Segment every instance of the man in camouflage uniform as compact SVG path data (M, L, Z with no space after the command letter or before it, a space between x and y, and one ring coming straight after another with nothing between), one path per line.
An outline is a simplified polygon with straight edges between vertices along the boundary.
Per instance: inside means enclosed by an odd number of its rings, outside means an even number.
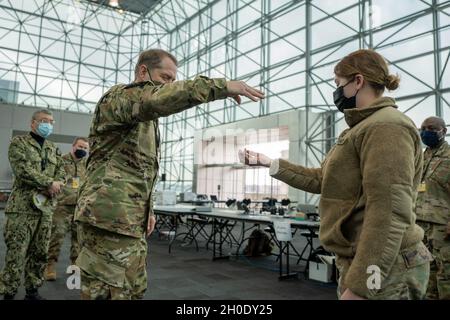
M9 149L9 160L14 176L13 188L5 210L7 219L4 228L4 237L7 249L5 259L5 265L0 278L0 288L5 299L14 299L21 281L22 272L24 273L26 294L25 299L36 300L42 299L37 290L43 284L43 274L47 261L48 246L49 244L54 204L53 198L60 192L64 178L64 171L59 152L55 144L45 139L51 134L54 120L52 114L47 110L40 110L33 114L30 133L25 135L17 136L12 139ZM42 204L39 200L47 201Z
M421 134L422 140L427 147L424 153L424 168L416 205L416 211L418 224L425 230L425 243L434 256L435 261L431 263L430 278L427 293L427 298L432 299L450 299L450 146L445 140L445 136L447 131L445 123L443 119L435 117L430 117L424 121L421 127Z
M73 220L80 182L84 180L86 169L86 156L89 149L88 139L81 137L77 137L74 141L70 152L62 156L63 165L65 170L67 183L58 197L57 206L53 215L52 233L49 248L49 258L47 268L45 274L45 279L49 281L56 280L56 272L55 267L63 241L68 231L71 231L71 240L70 257L72 265L75 264L79 251L79 247L77 237L76 226Z
M128 85L116 85L103 95L97 105L90 131L91 152L87 162L86 180L81 186L74 220L80 222L79 235L81 250L76 263L81 269L82 299L142 299L147 286L146 265L147 245L145 237L151 233L155 224L151 201L159 165L159 137L158 118L167 116L210 101L232 97L239 103L242 95L256 101L263 97L262 92L250 87L243 82L198 77L193 80L175 82L178 62L170 53L157 49L141 52L135 70L135 82Z

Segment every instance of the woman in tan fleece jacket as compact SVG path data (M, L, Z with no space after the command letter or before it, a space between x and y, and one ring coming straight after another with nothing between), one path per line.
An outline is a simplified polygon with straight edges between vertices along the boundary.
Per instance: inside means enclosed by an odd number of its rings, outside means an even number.
M338 88L334 94L335 105L345 114L345 119L349 127L339 137L336 144L327 155L320 168L306 168L281 159L273 161L263 155L246 150L240 153L241 161L251 165L270 167L271 176L294 187L312 193L321 194L319 209L321 218L320 240L326 249L336 254L336 263L340 273L338 295L340 299L424 299L428 282L431 255L422 243L423 230L415 224L414 204L422 168L422 154L420 138L413 122L398 110L394 99L383 96L385 89L394 90L400 85L398 76L390 75L387 64L381 55L371 50L360 50L349 55L335 66L335 83Z

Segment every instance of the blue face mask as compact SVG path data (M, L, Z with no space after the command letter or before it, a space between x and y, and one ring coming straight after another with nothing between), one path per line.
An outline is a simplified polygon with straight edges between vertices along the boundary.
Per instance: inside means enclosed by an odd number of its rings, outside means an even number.
M421 138L423 143L427 146L431 148L434 148L438 146L443 139L444 138L439 135L439 132L433 131L423 130L425 131L421 131Z
M41 137L46 138L52 134L53 130L53 125L49 123L40 123L37 128L37 132Z

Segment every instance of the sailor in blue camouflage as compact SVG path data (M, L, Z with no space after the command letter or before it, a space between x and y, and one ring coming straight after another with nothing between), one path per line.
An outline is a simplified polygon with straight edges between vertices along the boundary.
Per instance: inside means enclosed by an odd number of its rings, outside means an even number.
M47 110L40 110L33 114L31 125L32 131L28 134L16 136L12 139L9 149L9 159L14 177L13 188L5 209L6 221L4 228L4 236L7 249L5 259L5 265L0 277L0 289L6 299L13 299L21 283L22 273L25 277L26 299L40 299L37 289L43 284L43 273L47 263L48 251L52 221L53 210L56 203L54 199L59 192L64 182L64 171L60 154L56 145L45 138L51 133L51 126L53 122L53 115ZM39 202L34 201L38 195L44 198L50 198L49 202L38 206Z

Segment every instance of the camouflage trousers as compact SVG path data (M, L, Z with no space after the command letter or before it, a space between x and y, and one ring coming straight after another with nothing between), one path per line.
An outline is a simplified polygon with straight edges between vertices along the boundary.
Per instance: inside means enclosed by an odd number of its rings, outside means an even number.
M431 265L429 285L427 292L427 299L434 300L438 299L443 300L450 300L450 237L446 238L446 225L442 225L431 223L420 222L419 224L425 231L425 237L424 242L435 258Z
M401 251L397 257L387 277L382 280L380 289L373 295L367 298L371 300L421 300L425 299L430 271L430 261L432 257L426 247L421 243ZM338 296L340 300L342 289L338 284ZM338 264L338 268L341 274L346 273ZM339 284L341 279L338 280Z
M77 229L76 225L73 220L75 208L75 205L72 206L58 206L55 211L53 215L51 238L49 248L49 263L58 261L59 254L66 235L70 230L71 234L70 260L73 264L77 258L79 251L79 246L77 238Z
M22 275L24 272L25 289L38 288L43 284L43 274L47 264L48 256L48 249L51 231L52 218L50 214L42 214L42 215L22 213L6 213L7 218L4 228L4 236L6 247L5 265L0 277L0 288L3 294L16 294L21 282Z
M118 234L94 227L83 223L79 223L78 233L81 250L76 263L81 270L81 298L87 300L127 300L142 299L147 287L146 257L147 255L147 243L144 236L140 239Z

